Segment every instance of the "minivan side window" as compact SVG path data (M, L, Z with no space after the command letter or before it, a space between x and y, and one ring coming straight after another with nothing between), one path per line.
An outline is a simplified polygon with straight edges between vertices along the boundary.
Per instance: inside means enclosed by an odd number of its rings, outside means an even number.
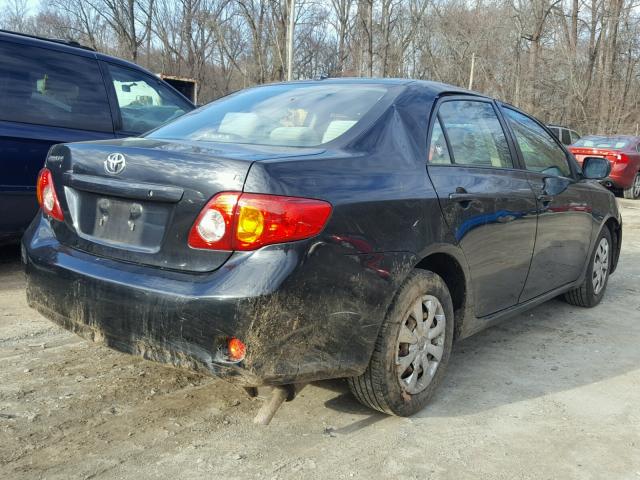
M556 142L539 124L529 117L521 113L515 111L509 108L503 108L504 112L513 130L523 158L527 170L548 174L567 177L571 176L571 169L564 151L560 148Z
M570 145L572 143L569 130L567 129L562 129L562 143L566 145Z
M189 104L156 79L136 70L111 64L107 64L112 80L120 111L122 122L121 131L135 133L142 133L153 129L166 122L176 118L191 110Z
M448 138L453 162L458 165L466 165L482 167L512 168L513 165L507 140L492 104L487 102L479 101L455 100L442 103L438 114Z
M105 87L97 61L93 59L49 49L5 42L0 42L0 120L102 132L113 132L113 124Z
M451 164L451 158L444 133L441 126L439 118L436 118L433 128L430 142L428 158L429 163L434 164Z

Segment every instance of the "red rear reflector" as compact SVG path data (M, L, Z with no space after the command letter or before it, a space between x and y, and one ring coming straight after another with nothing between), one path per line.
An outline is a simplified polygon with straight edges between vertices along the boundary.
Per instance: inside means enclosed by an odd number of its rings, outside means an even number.
M194 248L203 248L221 250L254 250L266 245L301 240L315 236L323 229L332 211L332 206L327 202L319 200L293 197L247 193L223 192L212 198L197 218L189 234L189 245Z
M36 192L38 202L43 211L42 213L62 222L64 218L62 210L56 194L51 172L47 168L43 168L40 172L37 179Z
M228 356L231 361L240 361L244 359L246 354L246 347L244 343L237 338L233 337L228 339L227 346Z

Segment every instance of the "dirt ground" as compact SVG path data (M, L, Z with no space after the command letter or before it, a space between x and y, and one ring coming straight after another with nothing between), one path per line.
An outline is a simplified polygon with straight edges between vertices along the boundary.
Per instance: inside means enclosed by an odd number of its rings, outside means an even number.
M295 401L284 405L269 427L255 427L251 420L261 404L227 383L124 355L86 342L53 325L25 305L23 276L16 249L0 250L0 479L222 478L277 478L511 479L640 479L640 202L622 201L625 225L623 250L619 270L612 276L603 304L589 311L555 300L457 344L445 382L429 407L413 418L395 418L373 413L355 402L342 380L309 385Z

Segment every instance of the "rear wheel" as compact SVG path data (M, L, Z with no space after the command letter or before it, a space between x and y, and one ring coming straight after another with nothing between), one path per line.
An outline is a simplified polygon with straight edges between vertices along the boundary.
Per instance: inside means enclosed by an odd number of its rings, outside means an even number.
M563 298L569 303L573 305L585 307L593 307L599 304L603 296L607 286L613 253L613 247L611 235L608 228L604 227L600 233L590 262L584 282L577 288L566 293Z
M625 199L636 199L640 197L640 172L638 172L635 178L633 183L630 187L623 190L623 195Z
M453 306L449 290L441 277L429 271L417 270L412 273L402 286L388 312L382 327L369 365L363 374L348 380L351 391L360 402L369 407L391 415L408 416L421 410L429 401L443 377L451 352L454 328Z

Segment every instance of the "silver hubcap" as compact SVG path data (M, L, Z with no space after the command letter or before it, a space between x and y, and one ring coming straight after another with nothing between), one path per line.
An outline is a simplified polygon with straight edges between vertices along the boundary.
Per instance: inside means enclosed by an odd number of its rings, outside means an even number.
M594 260L592 279L593 289L595 294L598 295L605 285L608 273L609 263L609 243L606 238L602 238L597 248Z
M398 338L398 346L396 356L396 366L398 378L401 386L408 394L417 394L424 390L432 380L441 361L443 354L445 342L446 319L442 305L435 296L425 295L416 300L403 322Z
M633 192L633 196L636 198L640 197L640 173L636 175L634 182Z

